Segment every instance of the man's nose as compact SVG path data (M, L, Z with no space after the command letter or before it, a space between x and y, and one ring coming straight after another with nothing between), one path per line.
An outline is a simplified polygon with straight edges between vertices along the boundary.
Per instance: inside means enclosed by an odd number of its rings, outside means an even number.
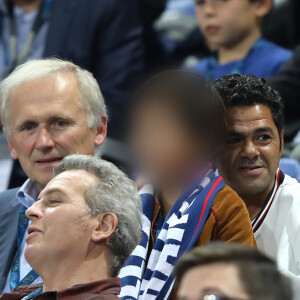
M27 218L33 221L42 217L42 212L40 202L38 201L39 202L35 202L31 207L27 209L25 213Z
M53 148L54 146L54 142L51 134L48 130L47 128L43 127L44 128L40 128L40 130L39 130L36 142L36 147L40 150L44 150L48 148Z
M241 155L244 157L251 159L253 159L259 156L260 154L258 149L255 144L251 141L247 141L249 142L246 142L242 151Z

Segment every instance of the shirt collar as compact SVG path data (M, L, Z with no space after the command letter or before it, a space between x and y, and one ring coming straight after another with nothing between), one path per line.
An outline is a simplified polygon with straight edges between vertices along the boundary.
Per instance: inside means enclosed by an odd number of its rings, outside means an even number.
M32 299L36 296L42 293L43 292L43 288L41 287L39 288L28 295L22 298L22 300L27 300Z
M28 208L34 204L37 199L39 192L37 187L35 183L34 183L29 179L26 180L26 181L18 191L17 194L17 198L21 204Z
M69 288L59 291L54 291L44 292L48 295L47 299L67 299L71 298L74 300L85 299L86 294L95 295L95 299L101 298L102 295L115 295L115 296L119 295L121 291L120 278L109 278L102 280L88 283L84 284L79 284ZM43 287L39 284L40 285L22 286L17 287L13 290L15 294L26 294L26 296L22 298L27 300L32 299L38 294L42 293Z
M34 10L35 11L28 12L24 11L21 7L17 6L14 6L14 14L16 19L20 19L25 21L34 20L34 19L38 13L38 9Z
M21 8L18 6L14 6L14 13L18 18L23 17L31 18L32 17L38 13L38 10L34 10L33 12L27 13ZM8 8L5 0L0 0L0 12L4 15L8 15ZM51 3L50 4L51 6Z

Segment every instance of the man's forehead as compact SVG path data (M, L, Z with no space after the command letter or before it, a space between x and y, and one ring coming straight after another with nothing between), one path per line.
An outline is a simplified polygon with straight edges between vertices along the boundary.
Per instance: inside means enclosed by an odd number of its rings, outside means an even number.
M80 98L77 80L75 76L71 73L61 73L47 76L48 77L39 78L32 80L26 81L15 88L10 95L10 106L19 105L22 101L22 108L30 108L38 105L46 108L45 104L49 105L52 104L56 106L60 106L65 104L70 105L74 104L78 102Z
M45 83L45 87L49 87L54 86L59 90L63 90L70 87L78 87L78 83L77 79L74 74L70 72L62 71L63 72L59 72L32 79L29 80L25 80L16 87L12 93L12 95L20 90L24 88L31 88L32 86L41 85L41 83Z
M40 195L41 197L45 195L50 194L55 192L59 193L59 192L67 194L69 192L73 193L73 192L77 193L80 192L84 192L86 187L91 184L95 182L96 176L86 171L82 170L68 170L59 174L52 179L47 185Z
M245 128L249 128L265 126L271 126L271 127L275 126L270 109L264 105L256 105L252 106L237 106L226 108L227 129L237 128L241 127Z
M53 88L51 88L51 83L38 84L38 88L35 86L31 86L31 84L37 84L38 82L33 83L29 82L19 87L15 92L11 94L10 101L10 110L12 118L16 117L19 124L25 120L34 120L46 122L51 119L62 117L69 118L77 118L80 116L84 117L86 114L82 107L80 98L77 87L73 85L68 85L69 80L65 81L63 80L57 84L52 84ZM51 76L48 80L51 81Z

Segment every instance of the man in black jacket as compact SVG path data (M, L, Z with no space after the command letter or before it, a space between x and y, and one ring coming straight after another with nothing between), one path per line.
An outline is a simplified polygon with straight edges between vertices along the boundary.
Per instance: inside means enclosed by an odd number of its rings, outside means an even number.
M18 21L17 14L23 12L25 17L44 6L42 16L42 21L34 37L39 38L39 30L43 30L43 22L48 23L45 40L41 39L45 44L41 56L45 58L54 56L71 61L83 68L92 72L100 85L110 113L110 123L109 135L118 136L121 128L119 127L127 102L128 93L135 85L140 76L143 69L143 53L142 30L139 18L137 0L52 0L0 0L5 7L9 2L12 6L13 12L16 16L14 21ZM6 15L2 13L0 21L0 35L4 30L3 26L11 22L5 23ZM42 57L30 57L34 49L29 50L28 59ZM5 45L6 41L2 38L1 43ZM32 47L36 46L33 40ZM13 31L9 28L10 34ZM11 45L6 45L8 49ZM8 58L8 64L11 63Z
M41 58L56 57L73 62L77 65L92 72L101 87L108 108L110 123L108 135L115 139L121 139L124 134L124 125L129 92L135 87L143 72L144 65L143 32L140 20L137 0L10 0L0 0L0 78L4 77L18 65L28 60ZM16 187L23 183L26 178L17 162L15 160L9 187ZM12 37L16 39L16 47L11 43Z

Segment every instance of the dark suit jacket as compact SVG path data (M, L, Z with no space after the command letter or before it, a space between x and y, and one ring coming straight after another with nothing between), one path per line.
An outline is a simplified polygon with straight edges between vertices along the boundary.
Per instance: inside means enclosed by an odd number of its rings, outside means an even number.
M53 0L50 17L45 49L43 57L56 57L69 60L93 73L99 84L103 94L109 111L110 121L108 135L117 138L123 136L125 113L130 93L140 80L144 69L144 56L143 33L138 4L138 0ZM0 30L3 23L0 17Z
M71 61L93 73L99 84L108 108L109 118L108 135L118 139L124 136L126 125L126 111L131 90L135 88L142 75L144 66L143 36L142 26L140 22L137 0L53 0L45 48L44 57L57 57ZM9 186L14 187L24 183L26 177L17 163L15 163Z
M20 202L17 200L16 195L18 188L0 193L0 294L1 294L5 284L6 278L9 272L16 250L17 243L16 243L19 213L21 206Z
M300 97L299 99L300 91L300 45L295 50L293 55L291 59L283 66L281 71L277 74L267 79L275 89L279 91L280 94L284 101L285 111L285 141L291 141L300 129L300 120L299 116L300 106Z
M54 56L72 61L76 64L92 72L98 81L108 107L110 117L109 132L109 136L118 137L123 129L124 113L128 103L129 93L136 85L141 76L144 67L143 58L143 51L142 28L139 17L137 0L54 0L51 14L48 34L46 42L44 57L50 57Z

